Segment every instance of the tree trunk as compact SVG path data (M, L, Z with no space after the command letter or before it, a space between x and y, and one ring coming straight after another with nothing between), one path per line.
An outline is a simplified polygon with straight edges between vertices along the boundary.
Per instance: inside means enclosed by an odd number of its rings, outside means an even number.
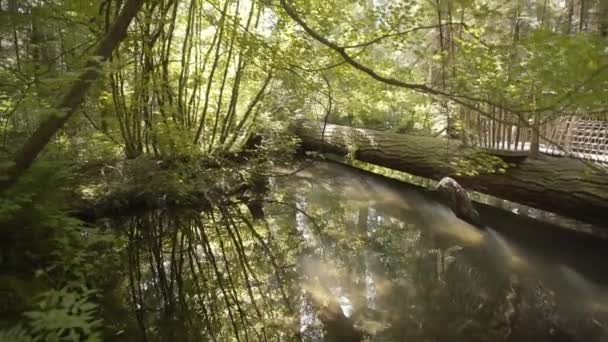
M546 210L595 224L606 225L606 214L608 210L608 178L604 172L591 168L576 160L544 156L538 159L528 159L508 168L505 173L489 173L477 168L479 175L463 176L477 167L481 150L463 147L456 142L448 145L445 140L431 137L413 136L328 124L325 131L325 138L321 138L322 123L303 121L296 126L296 133L302 140L304 148L345 155L350 152L358 160L394 169L437 180L449 175L466 188L541 209Z
M600 20L599 27L600 35L603 37L608 37L608 0L600 0L600 5L599 16Z
M585 28L585 15L586 9L585 4L585 0L580 0L580 4L579 21L579 32L583 32Z
M529 155L530 158L538 158L540 154L540 133L539 118L539 114L535 113L537 114L534 114L533 122L533 126L531 128L531 135L532 133Z
M572 26L574 11L574 0L569 0L568 5L568 17L566 33L569 34L572 32Z
M128 0L108 33L102 40L97 47L94 54L86 65L85 70L73 84L69 91L57 106L58 114L49 117L43 121L18 152L13 159L14 164L7 171L0 183L0 192L4 191L14 184L29 168L39 154L50 141L55 134L77 110L92 83L97 80L101 72L102 62L106 61L126 35L128 26L136 15L143 4L143 0Z

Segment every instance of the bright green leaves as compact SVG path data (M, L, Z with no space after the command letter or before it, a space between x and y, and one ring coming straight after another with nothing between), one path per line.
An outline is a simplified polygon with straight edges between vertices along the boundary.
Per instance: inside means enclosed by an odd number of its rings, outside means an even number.
M608 62L605 57L605 42L591 36L566 36L545 31L539 31L529 35L524 42L527 52L525 59L526 64L514 70L521 73L523 82L534 88L538 102L537 107L566 106L580 108L602 106L607 95L606 91L608 84Z
M460 48L455 59L457 71L453 83L456 92L465 93L503 104L508 108L526 111L541 108L553 110L575 109L601 107L606 97L605 91L608 80L608 74L604 70L607 63L604 50L606 46L605 42L592 35L565 35L542 29L529 29L515 41L509 42L504 40L493 42L495 34L490 34L479 28L468 28L466 32L479 39L458 39Z
M101 341L101 336L99 333L102 321L96 318L98 306L91 301L96 292L85 288L71 288L65 287L59 290L50 290L38 296L36 309L23 313L29 320L28 325L32 336L37 340L52 341L88 341L90 342Z
M507 163L500 158L492 155L481 152L468 153L465 157L450 161L450 165L454 168L456 176L474 176L486 174L497 174L505 173L509 166Z

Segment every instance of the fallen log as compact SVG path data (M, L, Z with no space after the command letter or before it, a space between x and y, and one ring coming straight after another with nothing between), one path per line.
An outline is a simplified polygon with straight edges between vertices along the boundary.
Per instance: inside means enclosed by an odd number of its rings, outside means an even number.
M351 156L358 160L432 179L438 180L447 176L454 178L465 188L534 207L602 226L606 226L608 222L608 173L573 159L543 156L536 159L528 159L507 165L479 149L464 147L458 141L424 136L406 135L380 131L329 124L323 130L323 123L307 121L300 121L295 128L296 133L300 138L305 149Z

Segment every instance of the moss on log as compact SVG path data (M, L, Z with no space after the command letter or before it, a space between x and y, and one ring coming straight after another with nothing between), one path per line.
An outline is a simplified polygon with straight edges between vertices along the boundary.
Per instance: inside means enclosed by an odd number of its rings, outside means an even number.
M406 135L380 131L328 124L323 132L323 123L307 121L297 123L295 130L305 149L336 153L342 155L350 154L355 159L424 177L438 180L446 176L452 177L466 188L602 226L606 226L608 219L608 173L591 167L579 161L565 158L542 156L537 159L527 159L518 163L506 165L478 149L462 147L459 142L431 137Z

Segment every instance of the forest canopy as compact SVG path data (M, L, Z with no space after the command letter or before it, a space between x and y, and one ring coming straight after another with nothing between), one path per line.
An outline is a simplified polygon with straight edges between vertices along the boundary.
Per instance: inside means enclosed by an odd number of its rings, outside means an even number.
M52 141L80 155L119 152L130 158L145 154L160 156L189 151L204 153L235 148L256 127L279 129L295 117L322 118L329 114L332 122L388 129L420 129L432 134L444 128L447 116L457 117L463 110L488 112L493 105L526 116L538 113L545 121L565 113L602 112L605 108L607 59L605 1L336 1L328 2L302 1L102 1L8 1L2 3L2 57L3 149L13 154L45 118L62 115L66 103L57 103L79 79L99 51L99 43L123 22L128 32L111 37L112 51L105 51L98 76L86 82L91 88L78 103L68 103L77 113ZM130 4L133 12L120 17Z
M260 184L279 164L289 162L299 143L292 127L302 120L435 137L459 139L466 147L475 134L466 123L488 117L532 129L538 146L540 125L565 117L590 116L605 118L608 104L608 0L96 0L0 0L0 235L0 264L7 275L0 290L12 293L27 283L35 284L15 297L14 311L1 315L19 328L0 331L8 337L57 338L71 333L101 339L98 292L111 292L111 279L103 279L128 245L102 220L142 207L186 204L207 213L204 219L228 226L227 231L213 233L218 240L239 228L252 231L251 240L261 241L250 223L259 218ZM75 325L48 320L48 309L54 305L69 313L64 300L81 308ZM250 212L243 215L234 200L248 204ZM242 253L236 243L232 262L240 262ZM37 242L27 252L21 248L23 241ZM508 165L496 162L492 167L502 172ZM188 216L199 228L208 224ZM207 242L206 253L212 256L211 244ZM252 268L242 260L245 273Z

